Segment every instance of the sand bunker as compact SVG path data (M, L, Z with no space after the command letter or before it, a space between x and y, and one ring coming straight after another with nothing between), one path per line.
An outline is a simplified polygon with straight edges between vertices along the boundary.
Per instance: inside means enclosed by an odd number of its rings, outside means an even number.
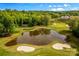
M19 46L18 48L17 46L17 51L29 52L31 52L35 51L35 48L34 47L26 46Z
M55 44L51 47L57 50L63 50L65 48L71 48L71 46L67 44L55 43L57 44Z

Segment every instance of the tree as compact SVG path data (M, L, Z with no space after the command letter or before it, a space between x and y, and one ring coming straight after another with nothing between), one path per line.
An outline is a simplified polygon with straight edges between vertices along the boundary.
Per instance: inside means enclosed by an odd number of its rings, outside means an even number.
M71 22L71 28L70 29L72 30L72 34L77 37L79 37L79 20L75 20Z
M2 22L4 27L3 31L6 33L12 33L13 32L15 27L13 18L9 15L6 13L7 14L3 14L2 20L4 21Z
M4 28L3 24L0 23L0 35L2 33Z
M47 26L49 22L50 19L51 18L46 15L42 15L41 18L41 25Z

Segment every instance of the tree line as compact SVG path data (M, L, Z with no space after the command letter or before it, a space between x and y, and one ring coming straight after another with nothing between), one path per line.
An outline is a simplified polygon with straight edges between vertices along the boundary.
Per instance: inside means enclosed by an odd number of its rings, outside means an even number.
M79 16L79 11L64 11L60 12L48 11L27 11L21 10L23 11L14 10L6 9L4 10L0 10L0 37L2 35L9 34L13 33L15 30L15 28L20 26L20 27L25 25L26 26L30 27L35 26L47 26L49 23L50 19L62 17L61 16L69 15L67 16Z
M12 34L10 33L14 32L15 28L20 26L27 25L28 27L37 26L47 26L49 21L50 17L48 14L44 13L42 13L30 12L24 11L10 10L0 10L0 35L8 34Z

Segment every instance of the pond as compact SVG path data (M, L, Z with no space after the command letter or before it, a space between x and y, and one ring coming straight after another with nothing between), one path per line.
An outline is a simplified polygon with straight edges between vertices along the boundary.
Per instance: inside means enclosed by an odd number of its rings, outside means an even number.
M17 42L17 44L34 44L34 45L45 45L51 43L53 40L58 39L62 41L65 42L66 36L58 33L59 33L53 30L50 29L47 29L47 28L37 28L37 29L35 29L28 32L24 32L19 37L18 36L15 42ZM6 45L9 43L9 44L12 43L12 41L7 43ZM13 44L13 45L15 45ZM14 42L14 41L13 42Z

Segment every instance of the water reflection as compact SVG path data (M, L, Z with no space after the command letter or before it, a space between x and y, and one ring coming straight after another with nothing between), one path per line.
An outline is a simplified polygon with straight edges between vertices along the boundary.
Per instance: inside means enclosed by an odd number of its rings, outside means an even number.
M36 36L41 34L42 35L49 35L50 33L50 29L40 28L38 29L36 29L29 32L30 36Z

